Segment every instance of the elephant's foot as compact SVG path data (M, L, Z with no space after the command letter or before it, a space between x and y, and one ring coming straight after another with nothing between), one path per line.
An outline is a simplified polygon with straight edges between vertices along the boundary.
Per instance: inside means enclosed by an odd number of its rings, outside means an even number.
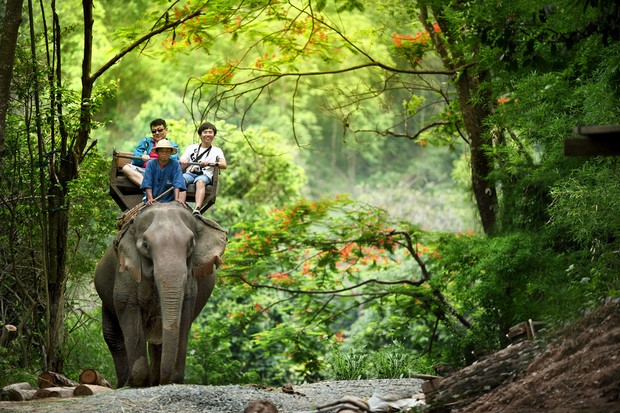
M148 362L145 355L134 362L131 373L129 384L132 387L147 387L151 385L150 378Z

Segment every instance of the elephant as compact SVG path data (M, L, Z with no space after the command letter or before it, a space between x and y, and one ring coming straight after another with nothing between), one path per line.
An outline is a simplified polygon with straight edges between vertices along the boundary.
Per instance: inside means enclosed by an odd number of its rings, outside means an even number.
M104 339L112 355L117 375L117 387L143 387L183 382L185 369L188 338L191 325L209 299L215 284L215 271L221 260L227 241L226 232L216 222L192 213L180 203L157 203L145 208L120 230L113 244L109 246L96 268L95 275L95 287L102 303L102 327Z

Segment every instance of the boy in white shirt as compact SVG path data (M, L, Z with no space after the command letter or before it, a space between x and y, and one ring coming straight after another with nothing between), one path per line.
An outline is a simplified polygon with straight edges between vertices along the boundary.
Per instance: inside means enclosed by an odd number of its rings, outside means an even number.
M211 123L207 122L200 125L197 132L202 142L198 144L193 144L188 147L180 158L181 168L185 171L183 177L187 185L194 183L196 189L194 214L200 214L200 210L205 197L206 192L205 187L212 183L213 172L213 168L216 164L220 169L227 169L227 163L221 148L211 145L217 133L217 128ZM200 166L188 164L200 162ZM186 196L184 191L182 197Z

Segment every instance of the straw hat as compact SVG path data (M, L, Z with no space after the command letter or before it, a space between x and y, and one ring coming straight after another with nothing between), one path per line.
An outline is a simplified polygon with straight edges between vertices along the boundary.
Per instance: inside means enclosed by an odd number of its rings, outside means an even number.
M172 150L172 154L176 154L178 149L174 147L168 139L163 139L158 142L156 147L152 150L157 151L160 149L170 149Z

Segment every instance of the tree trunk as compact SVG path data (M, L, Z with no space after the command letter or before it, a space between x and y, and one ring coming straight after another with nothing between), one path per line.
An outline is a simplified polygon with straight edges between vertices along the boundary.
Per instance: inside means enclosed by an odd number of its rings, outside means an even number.
M496 189L494 183L488 178L493 171L493 161L487 153L491 144L490 140L486 138L483 122L490 114L487 108L488 99L481 103L472 102L472 93L479 92L479 80L467 70L455 81L463 118L469 137L472 187L483 229L487 235L492 234L495 228L498 202Z
M2 23L2 30L0 34L0 179L2 178L3 162L5 151L6 123L6 117L8 110L10 98L10 88L13 74L13 70L19 27L22 21L22 16L23 0L7 0Z
M69 222L68 211L69 207L66 197L65 189L59 187L60 185L52 185L49 189L47 200L48 222L49 228L47 244L48 264L47 274L48 314L48 338L46 348L47 361L46 366L47 370L62 372L64 367L64 357L62 353L62 348L64 340L64 313L66 278L66 255L67 237Z
M420 14L419 18L429 34L435 50L441 59L444 66L451 70L458 71L457 75L453 76L453 81L456 88L462 115L469 141L471 161L472 187L483 228L486 234L491 234L495 229L498 202L496 189L489 177L493 171L493 160L487 152L491 143L485 136L484 120L489 116L492 103L487 93L480 89L485 73L477 72L474 68L475 60L463 54L460 42L461 36L459 32L450 30L450 26L444 16L444 9L438 4L429 5L427 1L420 1ZM439 36L429 19L429 6L445 37Z

